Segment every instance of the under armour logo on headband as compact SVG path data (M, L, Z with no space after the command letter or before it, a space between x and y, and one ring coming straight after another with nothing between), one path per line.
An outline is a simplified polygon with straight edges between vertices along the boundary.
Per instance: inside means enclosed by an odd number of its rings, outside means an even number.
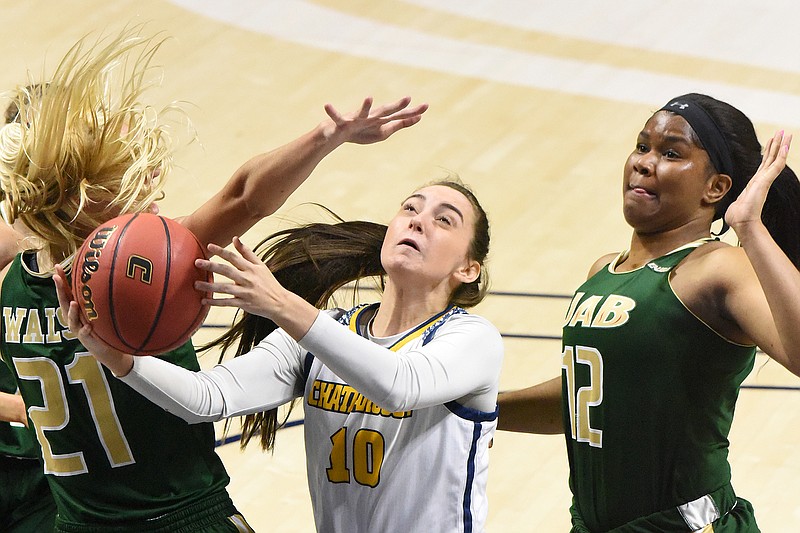
M677 101L672 103L671 102L670 107L678 106L681 111L689 106L689 104L683 104Z

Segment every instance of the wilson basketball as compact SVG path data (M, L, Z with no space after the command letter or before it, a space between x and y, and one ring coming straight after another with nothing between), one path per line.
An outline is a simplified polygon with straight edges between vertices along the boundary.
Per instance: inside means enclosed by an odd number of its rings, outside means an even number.
M201 303L204 294L194 288L194 281L212 279L211 274L196 268L193 261L206 255L199 241L189 230L171 219L148 213L120 215L102 225L90 234L76 254L72 270L72 288L74 297L81 307L84 316L92 323L95 334L109 345L123 352L139 355L153 355L167 352L185 343L203 322L209 307Z

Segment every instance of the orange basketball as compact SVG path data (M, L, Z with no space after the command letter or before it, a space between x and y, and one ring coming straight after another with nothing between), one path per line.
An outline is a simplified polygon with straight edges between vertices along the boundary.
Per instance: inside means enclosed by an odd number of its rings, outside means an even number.
M102 225L92 232L77 252L72 269L72 288L74 297L81 307L84 316L92 323L95 334L109 345L123 352L139 355L153 355L167 352L185 343L203 322L210 308L200 302L205 295L193 287L196 280L212 280L211 274L196 268L194 259L207 257L198 239L187 229L171 219L148 213L121 215Z

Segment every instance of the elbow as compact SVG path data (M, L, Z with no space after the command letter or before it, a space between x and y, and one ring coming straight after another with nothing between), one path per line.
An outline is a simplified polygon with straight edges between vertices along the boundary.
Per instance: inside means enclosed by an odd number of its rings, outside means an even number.
M380 394L376 395L380 400L373 400L373 403L380 408L388 413L398 413L411 410L411 409L415 402L410 398L410 393L407 391L399 391L385 390L380 392Z
M172 413L179 417L189 424L192 425L211 422L215 422L221 419L219 416L211 416L203 415L196 413L184 412L186 413ZM169 409L167 412L171 412Z
M231 212L235 213L243 219L253 224L266 217L275 213L282 203L275 200L281 198L280 191L262 190L265 188L256 186L253 182L257 181L250 176L248 172L238 172L229 183L224 194L225 203Z

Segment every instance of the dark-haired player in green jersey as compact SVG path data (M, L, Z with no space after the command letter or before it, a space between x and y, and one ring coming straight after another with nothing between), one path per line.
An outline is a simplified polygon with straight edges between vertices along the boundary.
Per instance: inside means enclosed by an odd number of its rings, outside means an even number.
M751 504L734 493L728 459L728 437L740 385L752 369L757 345L795 374L800 376L800 270L800 216L800 182L785 164L791 138L779 132L768 142L763 155L751 121L736 108L706 95L688 94L673 99L647 121L626 164L623 182L623 214L634 231L628 251L604 256L593 265L588 280L575 292L563 328L562 377L530 388L500 395L500 429L542 433L565 432L569 459L573 532L759 532ZM723 219L737 234L742 247L730 246L710 236L712 222Z

